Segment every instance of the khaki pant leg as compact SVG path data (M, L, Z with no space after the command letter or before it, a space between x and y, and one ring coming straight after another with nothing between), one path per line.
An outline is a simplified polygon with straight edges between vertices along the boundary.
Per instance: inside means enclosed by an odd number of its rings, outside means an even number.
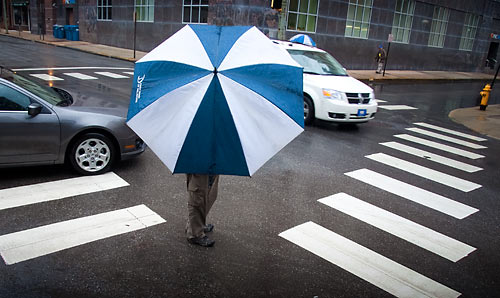
M206 197L205 212L205 221L208 214L216 200L217 199L218 191L219 175L216 175L214 179L214 181L211 187L209 187L208 192L207 199Z
M186 229L186 234L188 238L197 237L204 237L204 229L206 217L206 205L208 194L208 176L206 175L187 174L187 188L189 197L188 200L188 221Z

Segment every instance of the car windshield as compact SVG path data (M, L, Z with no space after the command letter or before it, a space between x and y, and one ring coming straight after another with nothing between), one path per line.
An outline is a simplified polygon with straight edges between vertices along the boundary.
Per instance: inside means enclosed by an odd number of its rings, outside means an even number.
M47 86L40 85L32 81L25 78L5 69L2 69L0 77L14 83L19 86L40 97L49 103L53 105L57 105L66 100L66 99L53 89Z
M292 58L301 65L304 69L304 73L324 75L347 76L347 73L339 62L329 54L325 52L307 51L293 49L295 50L288 50Z

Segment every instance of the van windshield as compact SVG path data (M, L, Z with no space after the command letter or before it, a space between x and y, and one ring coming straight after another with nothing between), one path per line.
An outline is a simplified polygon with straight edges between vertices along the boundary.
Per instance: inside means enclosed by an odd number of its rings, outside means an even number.
M292 58L304 68L304 73L323 75L348 76L347 73L339 62L329 54L325 52L320 52L299 50L295 50L287 49Z

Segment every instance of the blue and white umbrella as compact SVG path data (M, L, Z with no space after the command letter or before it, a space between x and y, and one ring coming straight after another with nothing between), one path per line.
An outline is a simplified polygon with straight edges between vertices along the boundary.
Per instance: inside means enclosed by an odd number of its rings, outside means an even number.
M303 131L303 92L302 69L285 50L277 46L255 27L222 27L203 25L187 25L135 63L134 79L127 120L127 124L137 133L173 173L223 174L248 176L252 174Z
M294 36L289 40L289 41L302 44L311 46L316 47L316 43L311 39L311 37L305 34L298 34Z

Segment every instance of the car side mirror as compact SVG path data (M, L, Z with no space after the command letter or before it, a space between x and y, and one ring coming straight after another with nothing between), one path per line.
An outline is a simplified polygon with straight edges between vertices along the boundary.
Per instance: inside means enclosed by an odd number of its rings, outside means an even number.
M28 107L28 115L32 116L33 117L37 115L41 112L42 108L42 106L38 103L31 103Z

